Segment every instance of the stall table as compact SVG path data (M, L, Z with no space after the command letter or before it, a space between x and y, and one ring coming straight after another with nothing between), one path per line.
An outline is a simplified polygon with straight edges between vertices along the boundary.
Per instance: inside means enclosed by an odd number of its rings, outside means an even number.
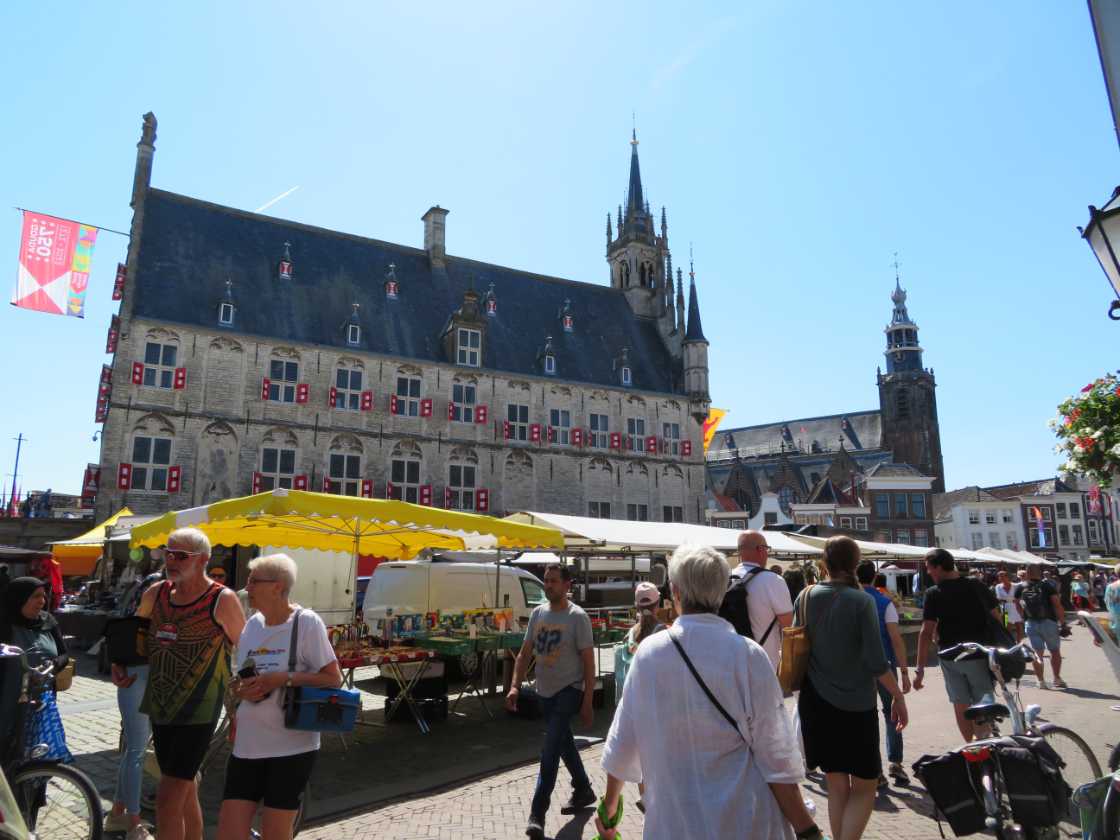
M344 652L338 657L341 670L348 671L348 683L353 686L353 672L357 667L377 666L381 674L389 678L398 686L399 692L396 697L387 702L385 714L390 719L402 701L412 713L423 735L429 733L430 727L412 696L412 691L423 676L430 661L436 657L436 652L419 647L393 647L381 649L376 648L352 652ZM400 665L417 662L418 666L410 676L405 674ZM376 725L369 722L362 721L368 725Z

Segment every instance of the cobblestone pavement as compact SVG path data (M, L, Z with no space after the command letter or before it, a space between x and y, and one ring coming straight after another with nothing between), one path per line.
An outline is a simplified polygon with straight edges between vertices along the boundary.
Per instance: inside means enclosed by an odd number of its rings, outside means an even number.
M352 807L345 815L315 819L316 807L312 807L312 823L299 835L314 840L394 840L445 840L522 837L536 776L536 765L527 760L539 746L540 725L500 718L492 723L479 719L477 726L501 728L518 727L525 742L516 750L508 750L507 769L471 775L463 763L459 782L438 781L443 786L425 793L401 795L380 805L348 805L345 797L332 798L331 779L314 782L312 803L329 802L337 814L339 807ZM1032 675L1022 679L1022 702L1042 704L1044 719L1073 728L1089 742L1103 766L1120 729L1120 715L1108 707L1120 701L1120 686L1101 653L1094 649L1084 628L1075 628L1073 641L1062 645L1066 658L1062 673L1072 688L1065 691L1040 691ZM63 714L71 747L79 757L79 765L98 776L102 791L110 794L116 767L116 737L118 721L111 685L81 677L63 699ZM928 672L926 689L908 698L912 724L906 733L906 766L925 753L940 753L960 741L938 670ZM916 782L909 787L893 787L879 796L865 837L882 840L904 837L908 840L941 839L929 800ZM344 772L354 775L355 767L376 766L389 775L409 771L413 762L426 761L434 767L453 760L461 747L450 724L446 730L435 729L429 738L404 736L421 744L406 757L390 741L357 755ZM547 836L560 839L591 838L595 833L590 810L574 817L561 816L555 806L546 823ZM606 780L599 766L602 744L594 741L581 754L599 792ZM818 805L817 822L827 831L826 795L818 777L807 780L804 791ZM630 840L642 836L643 816L630 807L623 822L623 834ZM561 768L555 801L566 797L569 777ZM594 732L601 735L610 713L600 713ZM636 789L628 785L628 802L636 796ZM368 801L377 800L377 791L366 791ZM495 756L485 757L495 767ZM460 728L470 731L470 721Z

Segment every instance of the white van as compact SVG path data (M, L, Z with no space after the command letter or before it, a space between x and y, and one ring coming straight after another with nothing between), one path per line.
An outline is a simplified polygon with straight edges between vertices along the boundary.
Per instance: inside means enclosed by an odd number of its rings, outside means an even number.
M503 564L495 579L495 564L415 560L379 563L364 594L363 615L367 622L384 616L387 609L392 609L394 614L418 614L436 611L455 611L483 608L510 608L521 627L526 627L532 608L546 601L542 582L528 571Z

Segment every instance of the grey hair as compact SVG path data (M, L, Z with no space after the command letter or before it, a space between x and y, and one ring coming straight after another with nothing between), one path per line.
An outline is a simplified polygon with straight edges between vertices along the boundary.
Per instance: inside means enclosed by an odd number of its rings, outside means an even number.
M297 567L295 561L289 556L282 553L258 557L248 563L248 572L260 571L283 582L283 591L285 595L289 594L294 587L297 579Z
M194 553L200 554L209 558L211 554L211 545L208 536L197 528L185 527L172 531L167 538L167 544L175 543Z
M717 612L727 591L730 577L730 569L724 556L712 547L694 544L683 544L675 550L669 561L668 573L671 584L677 589L682 609L691 612Z

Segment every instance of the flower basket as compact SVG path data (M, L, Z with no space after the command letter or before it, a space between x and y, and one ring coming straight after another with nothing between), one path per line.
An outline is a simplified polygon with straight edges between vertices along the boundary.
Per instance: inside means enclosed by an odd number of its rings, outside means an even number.
M1108 488L1120 473L1120 379L1114 374L1107 374L1082 388L1079 393L1061 403L1058 407L1059 416L1049 423L1060 440L1054 450L1067 458L1067 462L1061 469L1066 472L1083 475L1094 481L1102 488Z

